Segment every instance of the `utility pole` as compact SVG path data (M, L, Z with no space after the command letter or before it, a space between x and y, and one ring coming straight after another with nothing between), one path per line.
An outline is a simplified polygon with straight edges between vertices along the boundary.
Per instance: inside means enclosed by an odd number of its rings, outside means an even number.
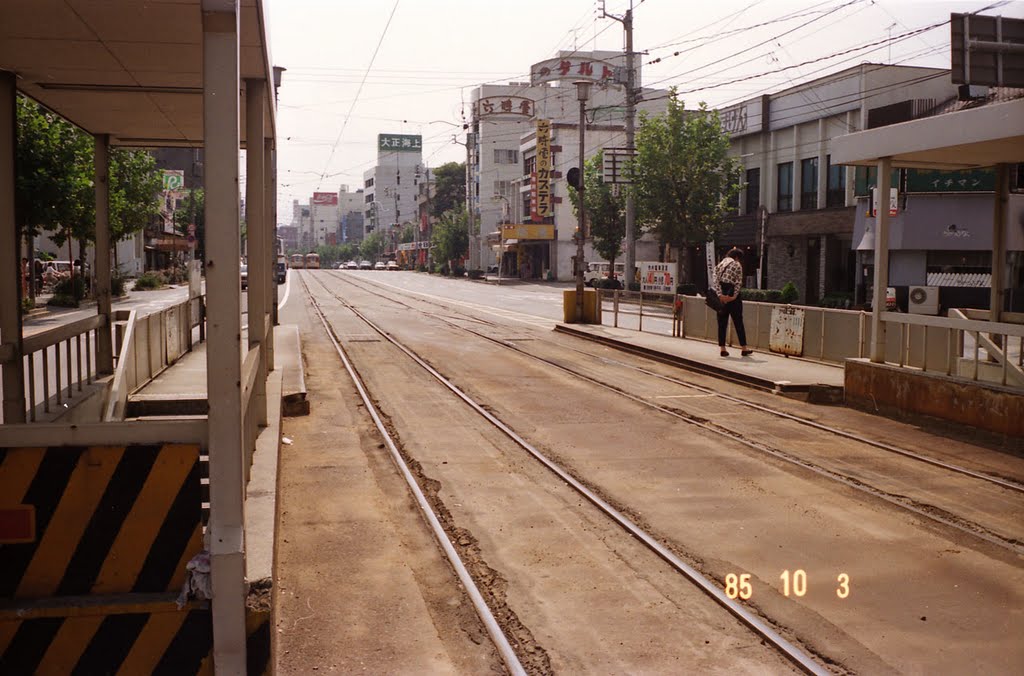
M479 246L474 233L474 218L472 180L472 147L475 141L475 133L467 132L465 147L466 147L466 197L467 219L467 228L469 255L469 269L477 269L481 267Z
M633 0L630 0L630 8L620 17L607 13L603 0L601 10L604 18L610 18L623 24L626 40L626 68L627 72L625 98L626 118L625 122L626 146L631 161L635 152L635 105L636 101L635 64L635 55L633 49ZM625 262L626 290L636 277L636 253L635 249L636 231L635 214L636 208L633 190L627 190L625 210Z

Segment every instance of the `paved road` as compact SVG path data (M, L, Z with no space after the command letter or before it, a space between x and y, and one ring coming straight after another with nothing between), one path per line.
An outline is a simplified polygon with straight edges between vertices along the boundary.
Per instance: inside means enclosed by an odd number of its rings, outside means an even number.
M746 606L840 670L862 673L1020 673L1024 667L1024 567L1013 543L1023 541L1024 501L1020 494L896 457L847 439L839 440L718 397L715 391L848 429L1005 476L1024 477L1021 457L839 407L808 406L687 373L685 378L713 391L707 394L653 376L680 376L674 369L608 351L545 330L561 317L559 291L543 284L496 287L405 273L362 273L360 277L403 289L380 297L325 272L305 273L340 340L444 517L484 588L497 590L498 603L516 619L509 627L534 668L566 673L780 671L785 665L692 590L524 456L354 316L330 291L347 300L613 504L621 507L677 554L723 586L727 575L750 575L752 595ZM470 629L451 634L452 611L464 608L457 586L437 597L446 583L409 512L384 450L300 293L285 309L303 328L313 414L303 421L285 421L285 433L294 440L282 460L281 602L278 619L281 672L307 673L312 666L400 671L426 654L437 656L431 667L468 674L484 659ZM777 448L823 471L813 472L762 452ZM370 601L404 609L384 624ZM521 347L517 353L458 327ZM997 546L970 533L985 531L1008 546ZM642 364L652 375L639 375L626 367ZM425 294L450 299L427 306ZM929 514L950 517L951 526L929 518Z

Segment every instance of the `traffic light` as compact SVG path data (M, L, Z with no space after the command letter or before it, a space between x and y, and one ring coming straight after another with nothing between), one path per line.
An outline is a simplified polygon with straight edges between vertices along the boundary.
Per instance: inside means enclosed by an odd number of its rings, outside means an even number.
M567 180L569 185L579 190L581 182L581 173L578 167L573 167L568 170L567 175Z

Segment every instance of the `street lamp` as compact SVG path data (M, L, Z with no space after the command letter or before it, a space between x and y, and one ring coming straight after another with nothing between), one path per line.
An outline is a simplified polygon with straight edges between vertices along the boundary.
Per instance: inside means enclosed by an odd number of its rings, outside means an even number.
M584 289L583 260L583 245L585 222L584 182L585 150L585 131L586 117L585 106L590 94L591 81L581 80L573 82L577 90L577 98L579 102L579 169L577 191L578 189L578 216L577 249L575 260L576 296L576 320L579 324L584 321L583 299Z

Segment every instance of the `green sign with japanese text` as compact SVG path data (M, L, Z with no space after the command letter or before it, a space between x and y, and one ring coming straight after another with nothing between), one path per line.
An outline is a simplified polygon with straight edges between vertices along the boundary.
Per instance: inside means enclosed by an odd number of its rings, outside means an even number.
M906 190L911 193L934 192L995 192L995 172L991 169L976 169L952 171L924 170L920 169L908 169Z
M378 150L388 152L422 152L422 137L418 135L390 134L378 134Z

